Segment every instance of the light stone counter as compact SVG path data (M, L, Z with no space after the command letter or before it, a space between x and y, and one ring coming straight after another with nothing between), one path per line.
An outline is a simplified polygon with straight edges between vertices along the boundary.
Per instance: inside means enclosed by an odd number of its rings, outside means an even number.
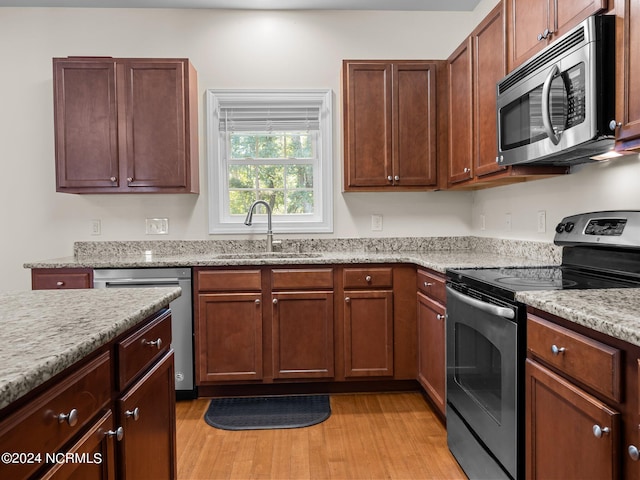
M156 312L181 295L180 287L163 287L161 288L22 291L0 293L0 336L2 343L0 350L0 409L6 406Z
M516 295L517 300L537 309L544 311L605 334L628 342L635 345L640 346L640 289L632 288L628 289L603 289L521 292Z

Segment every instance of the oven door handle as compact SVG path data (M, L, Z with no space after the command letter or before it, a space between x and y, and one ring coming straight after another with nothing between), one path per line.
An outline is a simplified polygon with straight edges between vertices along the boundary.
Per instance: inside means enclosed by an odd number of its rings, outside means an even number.
M499 316L504 318L511 319L515 319L515 312L512 308L502 307L481 301L463 294L447 286L446 289L447 293L456 299L468 305L479 309L487 313Z

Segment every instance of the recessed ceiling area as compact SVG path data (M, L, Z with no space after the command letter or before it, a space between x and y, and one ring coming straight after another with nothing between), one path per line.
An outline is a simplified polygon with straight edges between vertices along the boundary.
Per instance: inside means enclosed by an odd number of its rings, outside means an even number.
M0 0L0 7L50 7L93 8L167 8L190 9L247 9L270 10L385 10L408 11L472 11L476 7L480 0Z

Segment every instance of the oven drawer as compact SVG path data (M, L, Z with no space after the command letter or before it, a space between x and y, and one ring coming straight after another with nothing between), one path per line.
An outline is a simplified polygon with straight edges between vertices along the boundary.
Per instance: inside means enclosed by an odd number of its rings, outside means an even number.
M417 287L419 291L432 298L444 304L446 303L446 296L445 277L437 273L419 269L417 272Z
M621 351L617 349L532 315L528 315L527 326L527 349L529 354L555 368L560 372L572 378L606 397L616 401L621 401Z

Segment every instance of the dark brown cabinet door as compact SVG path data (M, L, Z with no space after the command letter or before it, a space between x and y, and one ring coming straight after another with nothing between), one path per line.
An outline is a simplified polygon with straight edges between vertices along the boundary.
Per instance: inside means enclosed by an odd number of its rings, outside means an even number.
M120 478L132 480L143 479L176 479L175 410L174 367L173 352L171 351L123 395L118 401L118 424L123 427L124 435L117 444L120 458L121 474Z
M449 102L448 167L448 184L453 184L473 179L473 108L472 53L473 44L470 37L466 42L460 45L448 59L449 81Z
M263 376L262 343L262 309L260 293L234 293L230 294L198 294L198 307L195 330L196 366L196 380L199 385L211 382L233 380L260 380Z
M472 34L473 50L473 73L474 137L475 156L474 174L478 177L504 170L496 161L498 148L497 143L497 123L496 119L497 99L496 83L506 75L506 56L504 15L502 6L498 5L483 21Z
M526 452L527 478L532 479L561 478L566 479L581 479L590 478L602 480L619 478L621 455L619 447L621 437L620 426L620 414L566 380L535 362L526 360L526 397L527 401L526 414Z
M54 60L54 97L57 191L79 188L89 189L97 187L104 188L118 187L119 167L118 126L116 83L116 65L113 60L95 61L62 60Z
M588 17L608 8L608 0L506 0L508 42L508 67L510 71L525 62L549 44Z
M445 310L443 306L418 292L418 357L418 379L432 401L443 417L445 413L445 381L446 377L445 370Z
M152 192L175 193L198 193L197 94L196 71L187 59L118 59L110 58L64 59L54 58L54 97L56 153L57 191L71 193L137 193Z
M622 0L616 3L616 10L619 20L617 24L617 44L620 50L618 55L617 84L618 102L616 115L621 125L617 139L621 148L627 148L640 149L640 0Z
M424 61L366 61L344 60L343 65L343 98L345 149L345 191L374 190L431 189L437 187L437 137L436 78L437 70L443 63Z
M187 156L185 130L185 107L187 103L185 96L185 75L183 62L126 61L118 65L123 79L122 93L126 134L125 144L127 163L126 179L128 187L187 188L188 179L186 169L188 160Z
M343 69L345 77L345 85L343 90L345 119L345 190L354 187L388 186L391 182L388 178L392 176L392 93L392 65L385 63L346 63Z
M388 290L345 291L344 306L344 347L345 377L394 376L393 299L393 292Z
M393 64L395 116L394 128L393 183L399 186L435 186L437 182L436 147L437 128L436 103L436 63L430 63Z
M272 297L272 324L273 346L272 344L274 378L301 378L334 377L333 292L275 292Z

